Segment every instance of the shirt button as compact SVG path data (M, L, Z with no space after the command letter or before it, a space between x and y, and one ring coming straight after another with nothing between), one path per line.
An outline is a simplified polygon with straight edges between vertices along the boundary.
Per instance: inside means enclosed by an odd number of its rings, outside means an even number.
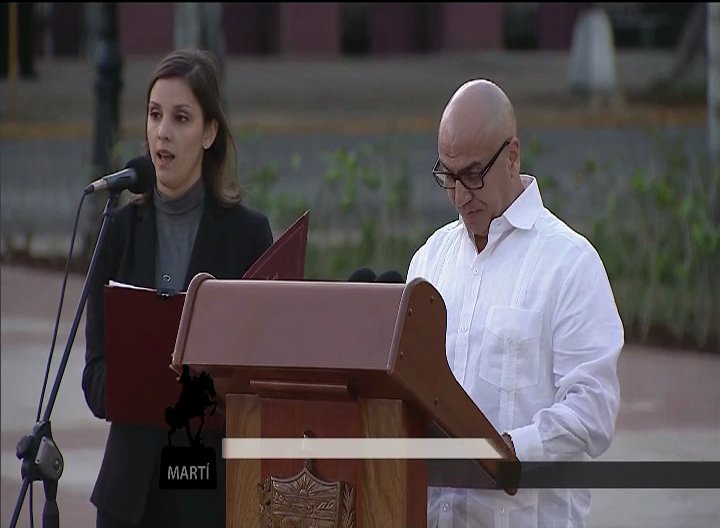
M444 504L442 509L444 510L442 511L447 511L449 507L450 506L446 503L447 504Z
M476 275L478 275L479 271L478 268L474 268L473 270L473 274Z
M162 277L162 280L165 282L170 282L171 278L170 275L166 274L165 273Z
M461 331L464 332L468 331L467 330L467 326L466 325L462 325L461 327Z
M501 514L504 514L505 513L505 509L503 508L501 508L500 511Z

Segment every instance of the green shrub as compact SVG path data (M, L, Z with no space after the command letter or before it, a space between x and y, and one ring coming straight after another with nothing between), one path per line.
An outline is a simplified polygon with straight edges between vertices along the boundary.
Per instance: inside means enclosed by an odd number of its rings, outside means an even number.
M646 167L637 168L630 179L608 185L608 174L598 170L592 162L587 165L582 178L595 197L605 196L605 203L594 214L587 235L603 259L629 339L717 350L720 342L720 202L720 168L710 166L708 158L694 159L688 155L681 139L668 140L657 135L658 161L649 161Z
M689 157L681 140L669 140L657 135L658 157L637 168L629 179L619 179L610 163L599 164L590 157L572 182L575 204L552 177L536 173L546 206L587 237L599 252L610 279L629 342L649 342L711 350L720 349L720 169L711 167L708 160ZM411 208L412 182L405 158L390 140L377 146L363 145L353 149L341 148L323 154L325 169L321 190L311 203L296 194L277 192L278 169L276 165L261 168L249 174L250 200L269 215L277 233L286 228L306 209L310 209L311 224L305 272L308 279L345 280L356 267L367 266L379 272L395 268L404 275L413 253L438 226L423 223ZM523 170L528 172L544 148L535 140L523 151ZM298 170L302 162L296 153L290 161L290 170ZM579 195L584 201L581 207L576 203Z
M377 145L364 144L354 148L339 148L323 153L321 158L325 166L321 188L311 203L299 195L276 190L280 171L276 163L250 171L248 175L248 201L268 215L278 234L288 227L304 210L310 210L310 228L306 260L306 278L320 280L346 280L353 270L364 265L379 272L396 269L404 276L413 254L429 235L429 231L413 220L411 179L405 158L399 155L391 139ZM302 162L298 154L293 154L290 161L290 171L300 170Z

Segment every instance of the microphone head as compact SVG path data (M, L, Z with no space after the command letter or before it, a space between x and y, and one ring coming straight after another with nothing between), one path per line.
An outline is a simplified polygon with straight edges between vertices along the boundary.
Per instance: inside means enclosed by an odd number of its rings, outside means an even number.
M394 270L390 270L384 272L377 276L376 282L387 283L403 283L405 282L402 277L400 273Z
M126 164L125 168L134 170L137 177L135 181L128 189L131 192L137 194L142 194L152 189L155 185L156 173L154 165L149 157L145 156L139 156L132 159Z
M350 282L372 282L376 280L376 275L371 269L363 267L356 270L351 274L348 280Z

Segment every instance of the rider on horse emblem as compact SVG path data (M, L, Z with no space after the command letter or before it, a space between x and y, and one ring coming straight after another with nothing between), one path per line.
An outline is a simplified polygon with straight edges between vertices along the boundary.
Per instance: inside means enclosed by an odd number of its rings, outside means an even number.
M202 441L200 436L204 423L205 411L207 407L212 407L209 415L213 415L217 407L215 387L211 377L204 371L198 376L191 377L189 367L186 363L182 368L182 373L179 380L182 385L182 389L178 401L174 407L165 407L165 421L171 428L168 433L168 445L172 445L172 436L176 430L184 427L191 447L202 447ZM190 419L200 417L200 424L194 438L191 433L190 426Z

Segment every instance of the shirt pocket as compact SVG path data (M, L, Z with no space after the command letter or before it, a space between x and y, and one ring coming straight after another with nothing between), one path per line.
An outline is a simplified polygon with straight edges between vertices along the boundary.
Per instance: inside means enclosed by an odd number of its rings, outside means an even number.
M479 377L489 383L506 391L512 391L536 385L539 379L540 351L540 338L543 312L500 305L492 305L489 310L483 334L479 367Z
M515 496L505 495L503 491L491 492L472 492L468 494L466 510L467 514L467 521L466 526L489 528L529 528L537 526L538 512L538 492L534 489L520 489Z

